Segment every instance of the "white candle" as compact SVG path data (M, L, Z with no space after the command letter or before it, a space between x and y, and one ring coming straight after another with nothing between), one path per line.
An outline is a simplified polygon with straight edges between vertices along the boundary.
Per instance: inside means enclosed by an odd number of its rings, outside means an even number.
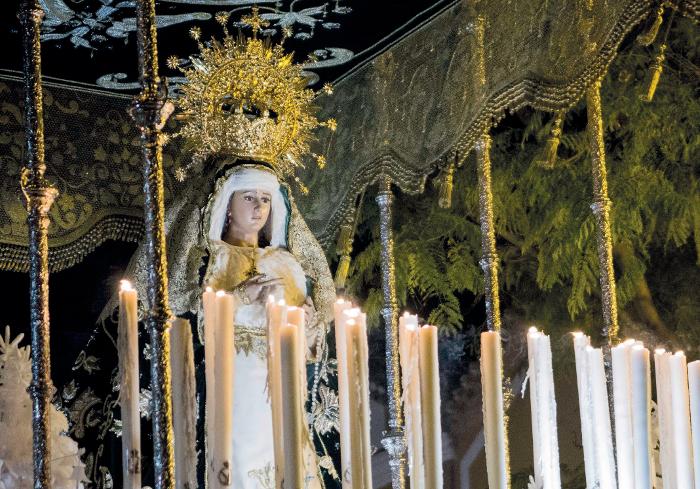
M339 409L340 452L341 464L341 479L343 489L352 489L350 481L351 448L350 439L350 407L348 399L347 362L346 356L347 354L347 347L345 325L345 316L343 312L352 307L351 303L342 299L338 299L334 305L336 351L336 355L338 364L338 387Z
M122 416L122 450L123 472L123 488L128 489L141 489L141 433L139 407L139 374L138 327L137 293L128 281L122 280L119 295L118 351L119 355L120 389L119 397Z
M299 383L298 367L300 352L299 353L298 328L291 324L280 327L280 350L282 386L282 415L284 450L284 476L283 489L294 489L304 487L304 472L302 436L303 413L301 409L301 387Z
M590 377L588 365L587 349L590 345L590 338L579 331L573 334L579 405L586 480L586 486L592 488L599 484L599 479L596 467L595 446L595 437L593 427L593 413L591 393Z
M676 476L675 471L675 465L673 447L673 436L671 395L668 360L671 354L662 349L656 349L654 356L654 360L657 398L658 418L660 445L660 462L664 488L676 489L675 480Z
M549 337L531 327L527 335L528 350L530 393L532 416L533 448L536 486L546 489L555 489L561 487L557 430L556 419L556 404L555 400L550 342Z
M630 349L632 406L631 406L634 449L634 488L645 489L652 489L654 477L651 441L651 395L649 351L640 344L636 344Z
M195 489L197 484L196 475L197 456L196 451L195 391L195 381L192 333L189 321L179 318L173 320L170 330L172 377L172 393L175 469L175 488L180 489Z
M423 443L421 419L420 380L419 359L418 317L405 313L399 320L399 344L403 391L402 400L404 407L409 464L410 489L422 489L426 488L423 454Z
M689 399L690 404L692 431L695 485L696 489L700 489L700 361L695 361L688 364Z
M216 340L215 336L216 326L216 297L215 293L211 287L207 287L202 295L204 317L203 322L204 348L206 394L205 407L206 440L205 444L206 448L206 464L207 480L214 481L217 473L215 469L213 459L216 433L215 424L215 409L216 405L215 390L215 364Z
M355 411L350 420L351 432L351 483L353 489L371 489L371 463L370 440L368 354L366 331L362 315L356 319L347 319L346 324L347 355L348 369L347 375L348 381L349 402Z
M586 350L591 387L591 392L593 419L592 419L594 438L596 465L600 489L613 489L617 486L615 474L615 465L612 444L612 438L608 397L602 350L598 348L593 348L589 346Z
M433 489L441 489L443 485L442 450L440 399L440 385L438 355L438 342L437 327L428 325L419 328L419 354L421 405L424 459L426 487Z
M300 400L302 412L305 412L305 405L308 395L307 383L306 360L307 346L305 324L305 313L303 309L299 307L290 306L287 310L287 323L297 326L298 356L298 371L300 379L299 381L302 388Z
M507 456L508 446L505 431L502 378L502 357L500 333L493 331L481 332L481 356L480 360L482 392L482 407L488 479L490 489L507 489L509 485L509 470Z
M216 475L214 487L224 487L232 485L233 431L232 409L233 403L234 373L235 350L234 343L234 320L235 314L234 297L219 290L216 294L216 328L215 359L216 365L215 388L216 395L215 424L216 435L215 440L214 460Z
M273 432L274 438L273 442L275 458L275 488L281 489L284 476L284 455L282 409L282 390L281 367L280 332L281 327L287 324L287 308L284 299L276 302L274 297L270 296L267 303L268 333L268 365L270 397L271 401Z
M693 458L690 425L689 399L686 358L683 352L677 352L669 357L670 388L672 393L671 401L674 445L674 458L676 466L676 489L694 489Z
M631 344L635 344L633 339L631 343L626 342L611 348L611 352L613 376L613 398L615 422L615 431L618 483L620 488L635 487L634 482L634 453L632 433L631 392L631 373L630 356Z

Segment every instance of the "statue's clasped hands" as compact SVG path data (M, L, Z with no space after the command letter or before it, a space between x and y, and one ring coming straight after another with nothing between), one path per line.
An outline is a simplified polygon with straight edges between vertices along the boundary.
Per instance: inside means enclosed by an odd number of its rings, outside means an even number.
M274 287L282 284L282 278L270 278L263 274L257 274L240 283L234 290L241 302L246 305L258 302L264 303Z

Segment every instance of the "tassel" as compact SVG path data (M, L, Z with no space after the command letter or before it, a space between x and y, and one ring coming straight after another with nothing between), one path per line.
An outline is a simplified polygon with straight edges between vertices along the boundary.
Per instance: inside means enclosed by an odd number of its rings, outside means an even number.
M650 102L652 101L663 71L663 64L665 57L666 44L664 44L660 47L660 51L651 66L651 70L649 79L645 93L640 95L641 101Z
M655 40L657 36L663 21L663 17L664 9L661 5L656 12L656 17L651 25L637 37L637 43L642 46L646 47L651 45Z
M337 268L334 280L335 288L339 290L344 289L349 270L351 260L349 255L343 255L341 258Z
M352 247L354 231L354 225L351 223L342 224L336 244L336 253L341 257L336 272L334 280L336 289L344 289L350 265L350 255L352 251Z
M443 171L442 180L440 183L438 204L440 208L446 209L451 207L452 203L452 196L454 173L454 163L452 163Z
M556 163L558 148L560 143L561 129L565 112L560 110L555 117L550 134L546 141L545 146L540 158L535 162L540 166L547 169L553 169Z

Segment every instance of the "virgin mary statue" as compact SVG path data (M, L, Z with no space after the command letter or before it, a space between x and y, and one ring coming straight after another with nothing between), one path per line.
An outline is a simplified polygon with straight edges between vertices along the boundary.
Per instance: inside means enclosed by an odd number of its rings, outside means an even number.
M169 302L173 314L190 320L195 336L195 360L197 364L199 484L202 488L204 439L205 385L202 351L213 346L203 343L202 293L207 286L233 294L238 302L235 314L235 377L231 409L233 422L233 455L230 485L238 489L272 489L276 486L272 412L268 388L266 302L271 294L289 305L303 307L306 313L308 394L304 451L305 489L318 489L340 484L333 458L337 452L337 398L330 385L333 380L326 342L336 292L324 253L297 210L286 181L308 153L313 130L319 126L335 127L334 121L318 122L311 107L314 93L307 89L304 73L279 46L258 39L255 33L250 40L226 35L224 42L199 43L201 54L184 73L187 79L177 104L187 121L178 132L194 152L192 172L167 203L165 219ZM87 456L91 479L102 478L104 488L111 484L105 475L108 432L120 430L113 420L119 383L115 375L99 396L93 375L107 364L97 358L98 337L115 336L108 321L117 305L113 302L106 307L102 319L103 331L79 358L73 369L84 374L62 392L73 423L72 434L80 443L94 434L99 442ZM142 243L136 251L125 273L144 298L147 279L146 248ZM147 395L147 378L141 377L142 395ZM142 460L144 477L148 469L148 456ZM216 19L225 24L229 17L223 14Z
M337 398L333 390L333 375L326 344L335 293L333 281L323 251L299 213L287 185L280 182L271 168L258 162L229 159L217 159L207 165L210 170L188 180L186 191L173 200L166 213L166 226L170 306L174 315L190 319L195 337L195 359L197 363L199 478L201 484L204 471L205 370L202 351L211 346L204 343L203 330L202 291L207 287L232 293L237 303L234 321L236 354L232 412L233 426L233 455L230 484L237 489L273 489L275 485L275 462L271 405L268 388L266 301L271 294L290 305L302 307L306 313L308 392L306 441L304 454L306 489L335 487L338 475L332 458L337 454ZM74 423L73 435L88 448L88 467L93 478L105 477L105 472L120 473L106 461L108 452L119 453L118 447L110 448L105 434L116 429L113 420L118 417L116 394L118 379L114 370L110 388L99 389L96 379L100 373L90 366L114 364L116 350L104 339L116 336L115 326L110 320L117 303L110 303L104 310L99 332L73 368L81 372L72 383L66 406ZM139 291L139 297L146 297L147 272L145 246L139 245L124 274ZM141 367L142 396L148 396L147 365ZM148 442L142 442L144 477L148 469ZM95 446L94 437L102 440Z

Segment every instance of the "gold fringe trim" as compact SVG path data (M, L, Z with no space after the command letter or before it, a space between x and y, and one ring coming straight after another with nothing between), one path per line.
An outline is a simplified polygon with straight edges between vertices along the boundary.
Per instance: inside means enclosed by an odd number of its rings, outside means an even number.
M78 263L107 240L114 240L128 242L136 242L140 240L143 234L143 223L140 218L127 216L111 216L103 219L93 226L87 233L68 245L49 249L49 272L57 272L68 268ZM29 246L0 244L0 271L29 272Z

